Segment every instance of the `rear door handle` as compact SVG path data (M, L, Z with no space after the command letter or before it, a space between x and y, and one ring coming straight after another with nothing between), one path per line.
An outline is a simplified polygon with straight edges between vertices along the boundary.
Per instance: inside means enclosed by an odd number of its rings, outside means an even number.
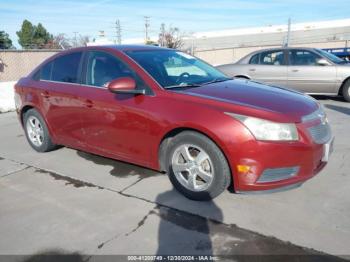
M299 72L299 70L297 69L293 69L292 72Z
M41 91L41 96L45 98L49 98L50 96L50 95L48 91L43 91L42 93Z
M251 69L248 70L252 72L256 71L256 69L255 68L251 68Z
M93 102L90 100L88 99L84 101L84 105L89 108L92 108L93 106Z

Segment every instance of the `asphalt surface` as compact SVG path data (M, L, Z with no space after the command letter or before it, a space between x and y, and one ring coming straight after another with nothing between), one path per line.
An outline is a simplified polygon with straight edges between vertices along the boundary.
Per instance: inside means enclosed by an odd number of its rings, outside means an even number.
M350 105L337 99L320 98L320 102L324 105L336 138L334 152L328 165L322 172L299 188L284 192L258 195L243 195L226 192L211 202L197 202L188 200L173 189L166 175L144 168L63 147L55 151L47 153L37 153L31 149L26 140L15 113L0 114L0 255L71 254L78 262L83 257L84 261L96 259L100 255L130 254L141 255L169 254L252 255L314 255L310 261L341 261L350 257ZM246 257L237 257L238 262Z

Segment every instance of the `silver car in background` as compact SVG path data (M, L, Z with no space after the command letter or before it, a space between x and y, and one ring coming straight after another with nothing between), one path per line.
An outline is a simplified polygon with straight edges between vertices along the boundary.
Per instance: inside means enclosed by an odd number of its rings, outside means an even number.
M350 103L350 64L343 60L323 50L314 48L275 48L273 49L267 49L256 51L244 57L234 64L228 64L217 66L217 68L229 76L249 79L273 85L291 88L308 94L329 95L342 95L346 101Z

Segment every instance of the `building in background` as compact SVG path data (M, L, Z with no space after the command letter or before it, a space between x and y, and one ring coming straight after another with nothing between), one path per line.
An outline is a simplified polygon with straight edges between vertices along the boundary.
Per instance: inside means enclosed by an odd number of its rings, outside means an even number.
M107 45L111 45L115 44L115 41L108 39L104 31L99 31L98 37L94 39L90 42L86 43L87 46L96 46Z
M262 27L244 28L240 28L229 30L224 30L208 32L200 32L194 33L189 37L185 38L185 42L184 49L188 51L193 50L194 54L210 63L215 65L234 62L249 53L258 49L269 47L277 47L285 44L289 25L285 25L274 25ZM346 47L350 46L350 19L337 20L291 24L291 29L289 45L294 46L314 47L323 48L333 48Z

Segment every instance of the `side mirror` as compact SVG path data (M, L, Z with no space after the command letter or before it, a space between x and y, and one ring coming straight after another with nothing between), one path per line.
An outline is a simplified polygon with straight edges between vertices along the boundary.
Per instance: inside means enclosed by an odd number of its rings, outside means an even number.
M125 94L145 94L145 90L143 89L136 89L136 83L134 79L130 77L120 77L109 82L107 86L110 92L114 93Z
M325 59L322 58L317 60L317 64L321 66L326 66L331 64Z

